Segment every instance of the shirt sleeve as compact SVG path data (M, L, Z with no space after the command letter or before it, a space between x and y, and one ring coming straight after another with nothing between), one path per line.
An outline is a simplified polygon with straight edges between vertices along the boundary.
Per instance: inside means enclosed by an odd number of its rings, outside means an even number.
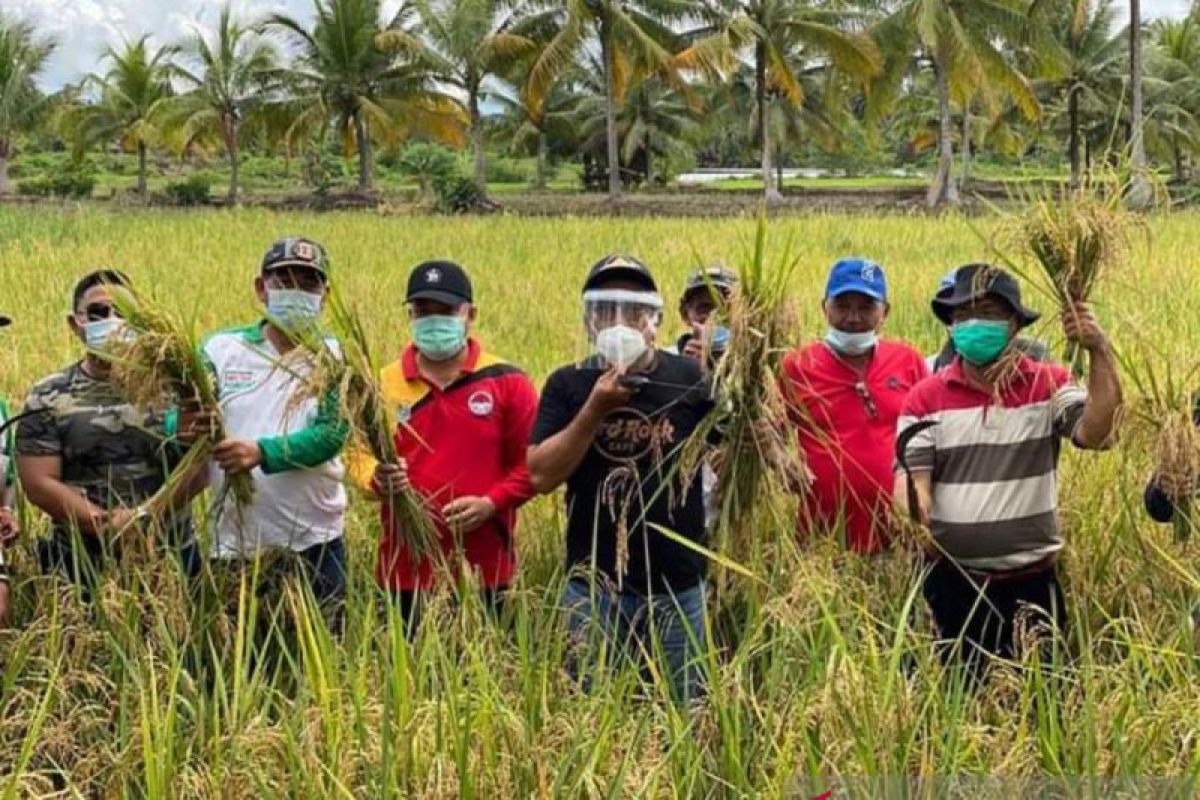
M1070 438L1073 442L1076 429L1082 419L1088 398L1087 390L1073 381L1065 369L1055 367L1056 388L1051 398L1051 409L1053 417L1053 427L1055 435L1062 438Z
M316 418L310 426L292 433L260 438L257 443L262 457L260 466L266 475L292 470L314 467L335 458L343 449L349 433L349 425L339 412L339 399L336 391L331 391L322 398Z
M503 411L504 437L502 443L502 461L507 474L485 494L493 503L499 513L504 513L525 503L536 494L531 482L526 464L526 452L538 413L538 398L536 390L529 378L522 374L507 379L508 390Z
M356 438L349 443L346 449L346 459L347 473L351 484L367 494L374 495L373 481L375 469L378 463L363 442Z
M57 424L57 418L49 397L45 392L35 388L28 398L23 413L23 418L17 423L16 444L16 454L30 456L61 456L64 448Z
M545 385L539 402L533 427L529 439L529 444L536 445L541 443L565 429L579 412L579 406L571 402L567 389L564 370L559 370L552 374Z

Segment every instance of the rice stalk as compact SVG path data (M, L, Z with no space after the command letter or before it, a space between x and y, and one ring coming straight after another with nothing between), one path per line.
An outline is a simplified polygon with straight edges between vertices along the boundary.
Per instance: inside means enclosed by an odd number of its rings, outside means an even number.
M1019 251L1031 256L1036 266L1032 275L1017 269L1020 275L1033 283L1065 312L1079 304L1089 302L1098 284L1112 271L1121 267L1130 249L1135 228L1144 228L1144 222L1124 209L1119 182L1111 180L1085 183L1081 188L1046 192L1027 198L1028 206L1023 216L1012 220L1001 228ZM1064 357L1076 376L1083 373L1082 353L1078 343L1068 342Z
M1195 425L1191 409L1183 409L1168 413L1162 422L1155 448L1155 481L1170 500L1175 510L1172 520L1175 539L1180 542L1188 540L1196 523L1193 514L1193 499L1200 484L1200 432Z
M806 469L791 435L786 401L778 380L786 344L796 340L796 318L789 298L799 261L788 246L776 260L768 260L766 215L760 215L751 254L724 308L731 341L711 373L713 395L720 407L699 426L684 447L681 464L685 474L695 474L711 449L710 441L718 435L722 444L712 465L717 474L721 501L715 549L747 564L751 554L762 554L764 542L754 522L755 515L795 484Z
M387 402L379 378L381 365L375 358L367 335L357 314L335 293L331 293L327 303L330 330L337 342L336 350L325 336L314 333L297 333L293 339L312 356L313 369L303 377L303 387L293 400L297 402L333 394L337 399L340 417L348 423L352 441L365 448L378 463L396 464L401 460L393 437L399 423ZM441 552L438 533L426 501L415 489L410 487L399 494L384 498L392 524L391 533L397 537L415 564Z
M132 333L114 342L105 357L112 364L112 378L132 405L141 409L160 410L174 405L213 420L210 429L196 440L164 484L145 505L156 516L166 513L178 484L208 460L215 445L226 437L214 380L201 355L200 337L194 326L145 296L122 287L114 287L113 300ZM237 507L244 508L253 501L253 481L249 473L228 476L226 486Z

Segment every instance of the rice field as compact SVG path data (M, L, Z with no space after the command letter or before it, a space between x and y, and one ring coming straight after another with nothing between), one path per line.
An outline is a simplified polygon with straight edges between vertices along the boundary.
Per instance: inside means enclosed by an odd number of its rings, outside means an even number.
M946 682L933 651L914 560L901 551L872 561L840 554L830 535L799 550L792 541L785 496L759 519L757 553L731 554L762 578L727 591L715 619L710 698L694 712L673 707L627 667L605 674L593 695L576 692L562 668L567 646L554 605L563 581L561 498L540 498L525 509L517 541L523 564L506 628L487 623L470 594L461 606L441 596L412 644L374 590L371 573L378 527L371 507L356 501L350 526L352 586L345 634L337 642L299 602L285 603L288 648L268 660L256 648L272 635L251 609L225 625L222 653L207 652L183 582L167 562L129 567L107 579L91 607L35 574L29 539L46 531L39 514L25 511L26 538L13 555L17 575L12 628L0 633L0 796L187 798L814 797L1041 795L1046 791L1019 778L1056 777L1065 796L1195 796L1195 786L1166 780L1200 772L1200 644L1190 620L1200 598L1197 555L1142 515L1141 494L1153 454L1153 443L1134 425L1111 454L1065 456L1060 491L1067 538L1066 581L1073 626L1061 663L1001 669L978 695ZM477 335L539 380L584 349L579 290L585 268L611 250L636 254L653 267L669 299L698 260L736 263L750 250L754 220L446 218L279 214L264 211L119 213L86 209L0 209L0 309L17 320L0 334L0 389L18 404L29 384L78 356L65 322L71 285L84 271L104 265L128 271L137 285L209 329L246 321L257 314L251 283L266 245L282 234L305 234L326 244L340 285L380 353L396 353L407 337L402 297L409 266L432 256L457 259L472 272L480 313ZM838 256L865 254L885 265L894 297L886 331L932 352L943 336L927 305L940 276L953 266L986 257L995 219L812 216L771 221L772 247L790 242L802 265L793 289L805 333L819 336L825 269ZM1200 359L1200 282L1196 278L1198 214L1151 218L1148 237L1097 288L1093 299L1128 369L1188 372ZM1040 334L1058 342L1052 313ZM1033 305L1052 312L1049 297L1032 297Z

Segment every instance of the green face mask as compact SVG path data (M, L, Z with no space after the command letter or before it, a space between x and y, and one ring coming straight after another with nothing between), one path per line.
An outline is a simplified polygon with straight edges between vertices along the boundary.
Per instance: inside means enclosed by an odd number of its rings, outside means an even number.
M418 350L427 358L433 361L443 361L451 358L458 354L466 344L467 336L465 317L453 315L432 315L413 320L411 327L413 341Z
M951 338L956 351L968 362L976 366L982 366L994 362L1004 351L1010 342L1011 336L1008 321L973 319L953 324L951 331Z

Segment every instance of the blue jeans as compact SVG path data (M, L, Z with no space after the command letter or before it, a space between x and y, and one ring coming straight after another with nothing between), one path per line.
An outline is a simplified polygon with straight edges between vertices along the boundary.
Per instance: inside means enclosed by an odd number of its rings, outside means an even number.
M663 659L675 702L685 703L704 694L704 663L707 650L705 619L707 588L703 582L689 589L646 596L628 591L620 591L578 578L567 582L562 601L571 642L571 671L587 691L591 688L590 671L608 652L610 662L613 656L620 655L639 660L644 656ZM585 660L593 663L585 667Z
M323 607L340 603L344 600L347 590L346 551L344 539L340 537L294 553L304 565L304 572L309 582L314 599ZM184 546L180 556L184 572L193 579L200 576L204 559L196 542Z

